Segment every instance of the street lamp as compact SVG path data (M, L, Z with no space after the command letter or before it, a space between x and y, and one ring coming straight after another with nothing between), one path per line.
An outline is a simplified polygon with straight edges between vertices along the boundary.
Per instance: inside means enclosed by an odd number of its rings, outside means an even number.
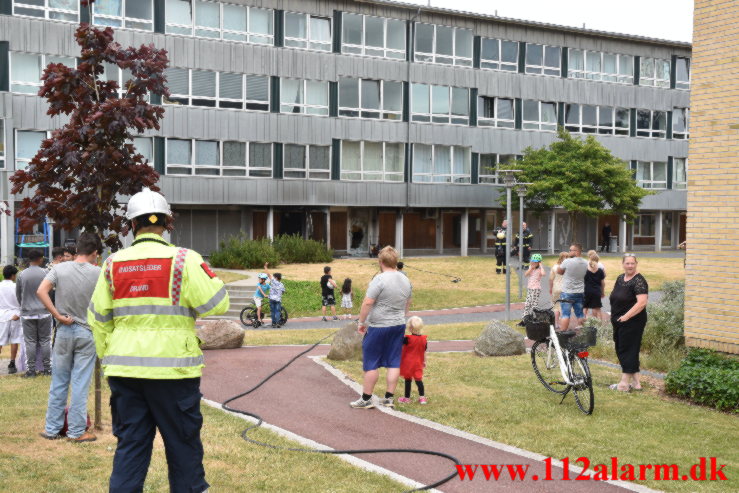
M512 221L511 214L511 190L516 185L515 174L522 170L498 170L498 174L502 176L503 182L506 189L506 219L507 223L506 234L506 246L505 253L506 261L505 265L506 275L506 303L505 320L510 322L510 275L511 271L510 266L510 253L512 229L511 222Z
M527 187L531 183L515 183L515 189L519 198L519 238L518 242L519 264L519 299L522 298L523 284L524 280L523 265L523 198L526 193Z

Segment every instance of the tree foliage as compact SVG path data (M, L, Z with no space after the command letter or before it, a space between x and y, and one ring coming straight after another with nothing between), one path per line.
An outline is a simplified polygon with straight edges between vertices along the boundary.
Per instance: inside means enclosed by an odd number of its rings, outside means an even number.
M113 40L113 30L109 27L103 30L81 23L74 36L82 51L76 69L60 64L48 64L42 76L43 85L38 94L49 102L48 114L52 116L68 115L68 123L51 133L51 138L44 140L40 149L26 169L17 171L10 179L13 184L12 193L17 194L28 189L32 196L25 198L17 212L22 227L28 227L50 218L58 228L69 230L80 228L100 235L106 245L116 251L121 245L118 235L127 231L119 196L133 195L146 186L155 190L159 175L136 150L132 142L134 136L150 129L158 129L165 109L149 103L149 94L169 96L164 75L168 62L166 51L147 46L123 48ZM122 68L125 82L121 89L117 81L104 79L105 65Z
M569 212L572 221L572 229L576 232L576 219L578 214L594 217L607 214L616 214L632 221L638 213L641 199L650 193L637 185L627 163L617 158L592 135L583 140L572 136L560 126L558 133L558 139L548 147L538 149L526 148L522 160L511 163L508 167L522 170L515 175L518 182L529 183L524 199L528 209L534 212L543 212L560 206Z

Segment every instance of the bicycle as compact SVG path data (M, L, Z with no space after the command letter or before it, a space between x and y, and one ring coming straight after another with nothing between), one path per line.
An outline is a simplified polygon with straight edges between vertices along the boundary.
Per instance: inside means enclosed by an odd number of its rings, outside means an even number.
M582 329L579 334L575 331L568 331L556 332L554 326L554 315L551 309L544 312L548 318L547 322L531 322L526 324L527 336L531 339L536 341L531 349L531 355L532 367L539 380L547 390L562 395L562 403L570 391L572 391L577 405L584 414L591 415L594 409L594 396L592 379L587 359L589 354L586 348L595 345L595 329ZM566 300L557 300L561 303ZM543 312L537 311L540 316Z
M250 326L256 329L263 325L265 317L271 318L269 304L265 303L262 305L261 318L257 317L257 306L253 303L246 306L240 313L240 320L243 325L247 327ZM281 326L286 324L288 320L288 313L283 304L281 306L280 320L277 324Z

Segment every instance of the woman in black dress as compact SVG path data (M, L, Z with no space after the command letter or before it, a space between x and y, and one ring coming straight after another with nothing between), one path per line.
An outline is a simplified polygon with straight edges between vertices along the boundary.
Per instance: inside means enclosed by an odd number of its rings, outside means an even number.
M637 260L635 254L625 254L622 263L624 271L617 279L610 295L611 313L611 320L613 327L613 335L616 351L622 370L621 382L610 386L611 389L627 392L632 389L641 390L639 371L639 355L642 338L647 319L646 307L648 300L648 284L645 278L637 272Z

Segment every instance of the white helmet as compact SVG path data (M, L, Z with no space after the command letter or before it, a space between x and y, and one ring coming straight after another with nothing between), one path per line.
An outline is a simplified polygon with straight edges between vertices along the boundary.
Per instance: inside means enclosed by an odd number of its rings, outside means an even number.
M132 196L129 200L126 213L126 219L131 220L137 217L147 214L164 214L170 217L172 216L170 208L165 198L159 193L152 191L148 188L144 188L142 191Z

